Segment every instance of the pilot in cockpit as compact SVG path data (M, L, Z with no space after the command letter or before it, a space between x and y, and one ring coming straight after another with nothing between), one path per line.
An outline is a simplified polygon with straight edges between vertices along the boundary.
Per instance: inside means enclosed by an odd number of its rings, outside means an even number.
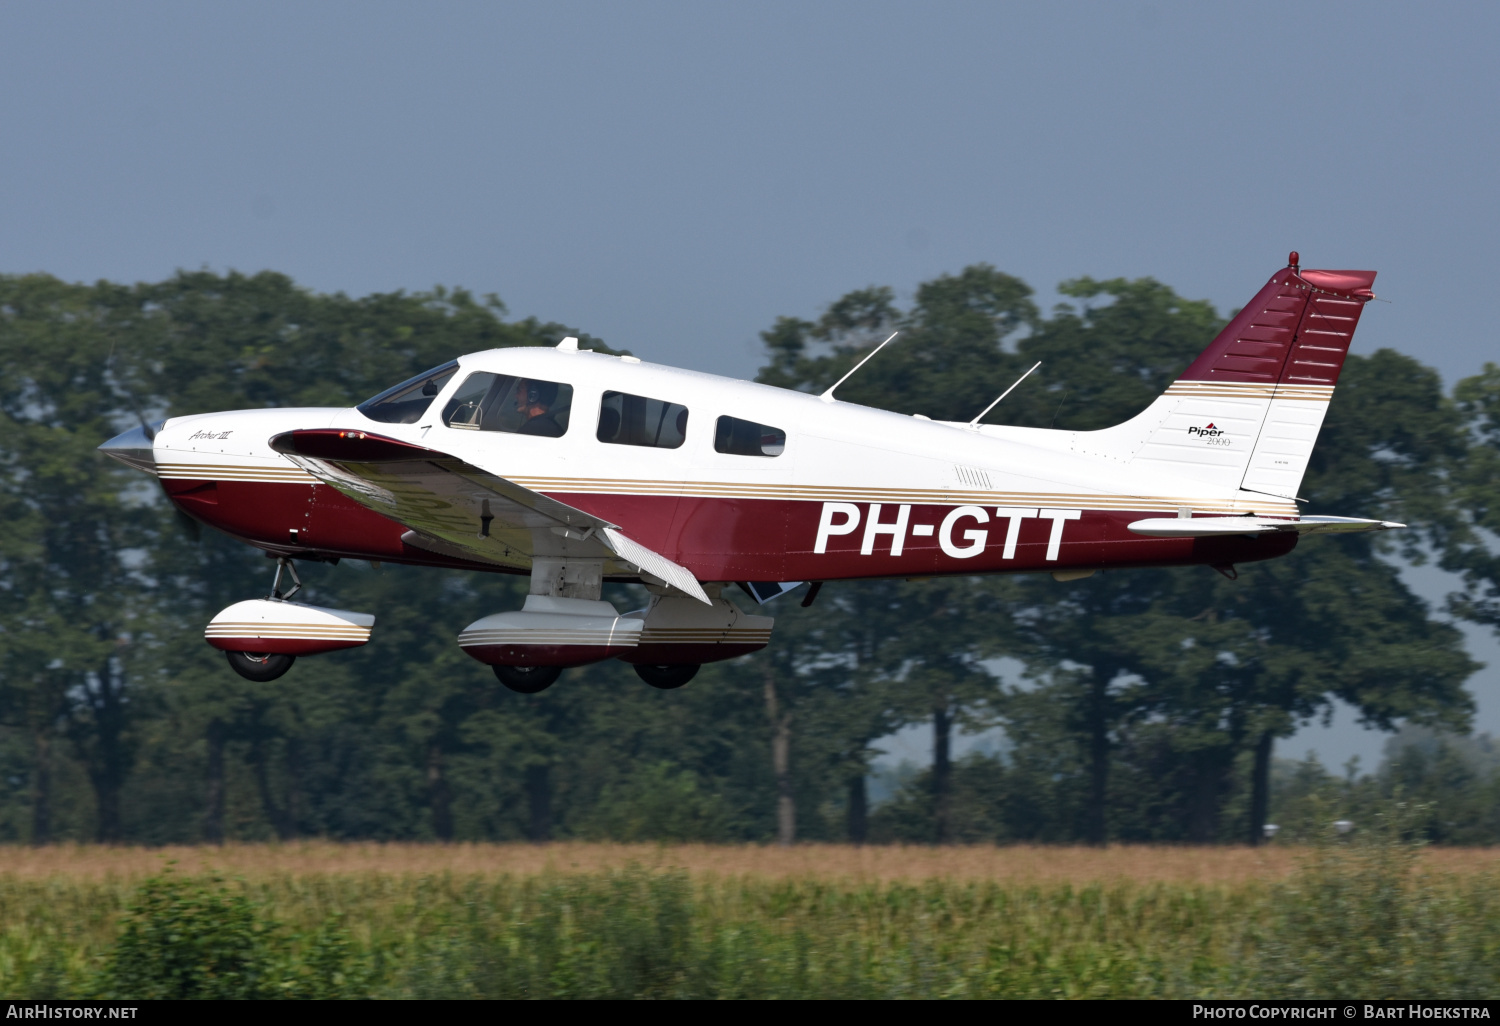
M515 388L516 410L527 419L518 429L518 433L552 437L559 437L564 433L564 429L555 418L552 408L557 399L558 385L553 382L517 380Z

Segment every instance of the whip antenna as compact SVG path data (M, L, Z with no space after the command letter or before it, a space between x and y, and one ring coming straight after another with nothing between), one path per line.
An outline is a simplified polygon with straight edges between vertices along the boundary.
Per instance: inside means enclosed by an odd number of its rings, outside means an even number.
M1034 365L1019 378L996 399L968 424L968 428L977 428L981 419L993 409L1023 381L1041 365L1041 360Z
M818 397L823 401L830 403L834 401L833 392L842 384L899 334L898 331L893 333L833 385Z

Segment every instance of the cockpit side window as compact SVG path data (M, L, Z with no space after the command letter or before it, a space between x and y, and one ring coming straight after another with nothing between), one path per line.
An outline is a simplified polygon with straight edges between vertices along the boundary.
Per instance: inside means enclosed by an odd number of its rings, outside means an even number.
M383 423L406 424L416 423L424 414L434 398L441 392L457 370L457 360L445 364L409 379L371 398L356 408L367 418Z
M478 371L466 378L446 405L443 414L444 422L451 428L515 433L553 437L561 437L567 431L573 391L569 384Z
M722 416L717 419L715 432L714 447L717 452L736 455L773 457L781 455L785 449L786 433L780 429L728 416Z
M596 438L605 443L676 449L684 443L689 412L684 405L613 391L606 391L603 396Z

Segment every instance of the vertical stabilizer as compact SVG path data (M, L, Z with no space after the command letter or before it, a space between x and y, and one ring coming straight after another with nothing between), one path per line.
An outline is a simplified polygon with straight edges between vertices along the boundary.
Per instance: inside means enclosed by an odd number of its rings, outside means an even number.
M1373 271L1301 270L1295 252L1288 266L1276 274L1152 406L1128 422L1104 430L1075 433L1073 450L1192 480L1220 494L1245 490L1286 498L1295 497L1365 302L1372 298Z

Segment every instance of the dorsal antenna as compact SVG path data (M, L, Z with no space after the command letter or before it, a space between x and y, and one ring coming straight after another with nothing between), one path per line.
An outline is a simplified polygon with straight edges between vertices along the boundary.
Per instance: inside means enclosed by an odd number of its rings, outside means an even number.
M968 424L968 428L977 428L981 419L992 410L1022 382L1042 364L1040 360L1019 378L996 399Z
M892 333L887 339L878 346L835 383L819 396L822 401L830 403L834 401L833 392L847 380L875 355L898 335L899 331Z

